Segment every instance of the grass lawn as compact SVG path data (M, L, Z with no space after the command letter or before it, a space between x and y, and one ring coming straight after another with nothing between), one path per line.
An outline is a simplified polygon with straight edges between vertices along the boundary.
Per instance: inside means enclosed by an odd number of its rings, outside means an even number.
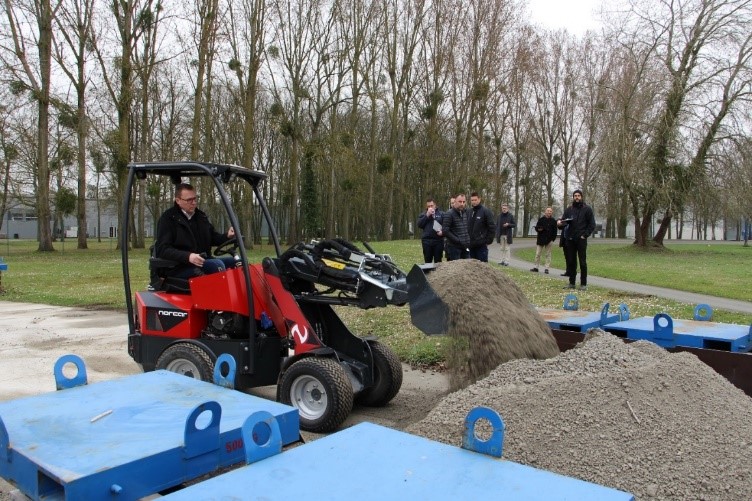
M592 244L588 246L588 271L591 275L626 281L745 301L752 302L752 246L744 247L741 243L725 242L716 244L698 243L669 243L663 251L645 251L630 245L606 244ZM552 254L553 261L552 265L563 269L565 265L562 251L556 247ZM525 260L534 261L535 248L519 249L515 256Z
M2 274L2 300L95 308L125 310L120 252L113 241L89 241L89 250L77 250L75 240L54 243L56 252L46 253L37 252L37 243L32 241L0 241L0 252L10 268ZM624 245L598 244L589 247L588 264L593 275L751 301L752 269L749 265L752 249L736 245L678 244L661 253L645 253ZM440 363L443 359L443 338L425 336L410 325L408 308L386 308L367 310L339 307L338 311L347 325L359 335L376 335L395 350L402 360L412 364L425 365ZM599 311L606 301L614 308L623 302L627 305L633 317L665 312L675 318L692 318L694 306L656 297L593 287L586 293L579 295L580 310ZM562 282L543 275L504 267L503 271L515 281L534 306L561 309L565 293L561 288ZM421 246L418 240L371 243L377 252L388 253L407 272L415 262L422 262ZM138 249L129 251L130 271L133 291L144 289L148 282L148 249ZM752 315L715 310L713 320L748 325L752 322ZM255 262L275 253L271 245L262 245L248 252L250 259ZM534 249L520 249L516 254L519 258L533 260ZM554 252L554 266L563 268L563 257L558 247Z

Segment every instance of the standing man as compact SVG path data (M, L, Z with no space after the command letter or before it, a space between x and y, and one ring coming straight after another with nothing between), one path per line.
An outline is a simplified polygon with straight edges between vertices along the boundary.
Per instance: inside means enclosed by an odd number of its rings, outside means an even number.
M447 252L449 261L459 259L466 259L470 257L470 249L469 251L470 240L468 230L468 217L466 209L466 199L465 195L461 193L455 196L455 202L453 207L449 212L444 215L443 222L442 231L447 240Z
M517 225L513 216L509 211L508 204L502 204L500 214L497 222L495 235L497 243L501 244L502 261L498 264L505 266L509 265L511 246L513 239L514 229Z
M423 230L421 240L424 259L424 263L437 263L442 261L442 255L444 251L444 242L443 233L441 230L443 217L444 213L437 208L433 198L426 199L426 210L418 216L417 226Z
M448 240L445 235L443 239L444 245L444 251L447 262L448 261L450 260L449 256L448 245ZM451 196L449 200L449 205L447 209L451 211L455 206L455 197Z
M482 205L482 201L477 192L473 192L470 197L471 207L468 222L468 231L470 239L469 252L469 257L484 262L488 262L488 245L492 244L495 233L494 215L490 210Z
M535 228L537 234L536 243L536 249L535 266L530 270L537 273L539 270L541 254L545 251L545 266L544 273L549 275L549 269L551 261L551 256L553 244L557 237L558 230L557 223L553 218L553 209L549 207L545 209L544 214L536 223Z
M217 272L235 266L233 256L226 256L211 258L211 247L221 244L236 235L232 227L224 234L216 231L205 213L197 208L197 197L193 185L182 183L176 186L174 205L163 213L158 221L155 246L155 256L177 262L177 266L168 270L167 275L177 278L188 278Z
M595 229L594 214L592 208L584 203L582 191L578 189L573 192L573 204L564 211L562 218L557 221L557 226L565 227L566 234L564 248L567 264L566 272L569 278L569 283L565 288L574 290L577 270L577 259L579 259L580 273L580 290L587 290L587 265L586 261L587 239Z

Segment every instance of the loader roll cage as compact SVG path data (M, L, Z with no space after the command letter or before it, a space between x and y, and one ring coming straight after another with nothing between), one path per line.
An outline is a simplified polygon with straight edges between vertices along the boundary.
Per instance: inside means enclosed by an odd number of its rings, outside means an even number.
M130 333L134 334L137 329L134 311L128 260L131 206L136 180L143 180L149 175L169 177L174 185L183 182L183 178L208 178L212 180L231 225L236 231L238 251L241 258L245 286L247 291L251 292L251 279L248 267L249 262L240 225L224 185L236 179L243 179L251 186L267 224L277 257L281 255L279 240L269 211L259 187L260 183L267 178L266 173L234 165L198 162L142 162L144 163L129 163L126 188L121 216L119 242L121 247L124 288ZM255 322L248 322L248 328L250 371L254 371L256 327ZM250 318L254 317L253 295L249 293L247 297L248 309Z

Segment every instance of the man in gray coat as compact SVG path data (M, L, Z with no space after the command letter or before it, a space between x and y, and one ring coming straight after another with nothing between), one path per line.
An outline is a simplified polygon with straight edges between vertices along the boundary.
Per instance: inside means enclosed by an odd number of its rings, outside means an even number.
M511 245L513 241L514 229L517 226L513 215L509 212L509 208L508 204L502 204L501 208L501 212L498 219L496 227L496 241L501 244L501 248L502 258L499 264L507 267L509 264L511 249Z

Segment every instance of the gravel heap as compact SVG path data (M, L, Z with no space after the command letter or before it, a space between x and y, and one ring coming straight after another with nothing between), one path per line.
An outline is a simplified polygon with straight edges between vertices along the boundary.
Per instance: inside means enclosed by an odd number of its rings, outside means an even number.
M559 349L548 325L529 302L520 288L499 269L476 260L457 260L438 264L437 269L427 275L428 282L449 308L448 331L449 340L446 358L450 376L450 390L456 390L465 387L484 377L501 363L520 358L544 359L559 355Z
M752 400L693 355L686 353L671 354L651 343L643 341L627 344L610 334L594 329L583 344L550 360L516 360L501 365L476 384L450 394L422 421L411 426L408 432L453 445L461 446L463 421L467 413L476 406L488 406L501 414L506 426L503 455L506 459L630 492L640 499L686 500L731 500L752 499L752 476L749 471L749 462L752 457Z

